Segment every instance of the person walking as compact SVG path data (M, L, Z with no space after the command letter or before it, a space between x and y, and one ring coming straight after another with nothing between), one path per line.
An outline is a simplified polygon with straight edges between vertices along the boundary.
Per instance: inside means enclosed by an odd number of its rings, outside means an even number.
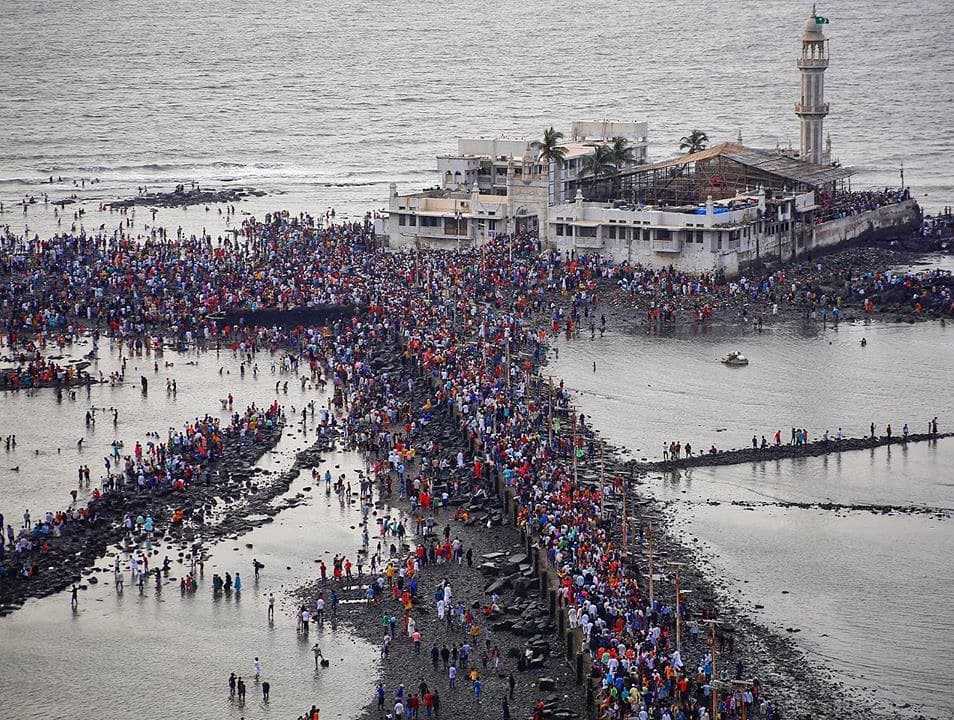
M236 692L236 676L234 672L232 672L229 677L228 681L229 689L229 694L230 698L234 697Z
M245 700L246 690L246 686L242 677L239 677L237 681L237 690L239 702L244 705Z
M258 657L255 657L254 660L255 680L258 681L262 672L262 665Z
M320 647L317 643L313 646L312 650L314 654L315 662L315 669L318 670L319 668L319 660L323 658L322 652Z
M269 702L270 684L268 681L264 681L261 686L264 704Z
M74 583L71 590L71 607L75 612L78 608L78 586Z

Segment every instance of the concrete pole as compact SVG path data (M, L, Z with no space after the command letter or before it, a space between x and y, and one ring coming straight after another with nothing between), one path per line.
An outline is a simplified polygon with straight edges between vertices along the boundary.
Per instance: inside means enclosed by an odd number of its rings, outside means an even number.
M680 574L678 566L675 571L675 582L676 604L676 643L677 651L681 652L681 612L680 589Z
M648 528L648 541L649 563L649 593L650 609L652 610L654 599L653 575L654 571L653 562L652 524L650 521Z

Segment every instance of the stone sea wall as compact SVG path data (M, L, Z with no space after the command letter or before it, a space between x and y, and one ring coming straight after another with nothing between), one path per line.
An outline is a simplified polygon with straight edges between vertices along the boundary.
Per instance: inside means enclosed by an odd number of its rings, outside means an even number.
M921 212L916 200L910 199L897 204L886 206L859 214L834 220L817 225L813 228L812 238L806 249L829 247L860 238L867 233L874 235L880 231L895 231L905 226L920 222Z

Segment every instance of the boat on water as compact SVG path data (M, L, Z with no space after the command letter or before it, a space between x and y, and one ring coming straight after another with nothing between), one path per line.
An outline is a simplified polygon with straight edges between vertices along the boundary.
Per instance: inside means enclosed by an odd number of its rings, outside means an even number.
M739 351L732 351L722 358L721 362L725 365L735 367L747 366L749 363L748 359Z

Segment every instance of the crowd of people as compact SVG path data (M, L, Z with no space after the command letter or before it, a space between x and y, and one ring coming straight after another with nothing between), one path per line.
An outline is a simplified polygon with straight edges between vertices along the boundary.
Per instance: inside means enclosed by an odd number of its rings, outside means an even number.
M135 545L140 538L151 538L159 527L182 525L186 514L177 506L165 517L155 518L151 515L115 514L114 494L163 496L172 501L194 483L210 484L212 480L210 463L221 457L228 443L251 443L283 422L281 406L276 402L264 409L251 405L243 413L235 412L224 426L218 418L207 416L190 421L178 432L171 429L165 442L156 436L144 443L136 441L130 455L123 457L117 443L111 456L104 458L105 471L99 486L92 489L87 498L80 498L76 489L70 492L71 502L65 509L33 517L26 509L23 524L16 530L11 523L6 525L6 545L0 541L0 582L16 582L16 576L33 577L47 570L43 557L58 539L96 526L101 522L121 525L128 544ZM88 483L89 469L82 466L79 471L80 483ZM110 508L107 517L100 516L103 507ZM0 513L0 528L4 516Z
M822 210L816 214L816 223L827 222L834 219L849 217L890 205L895 205L911 198L909 188L885 188L881 190L857 190L853 191L843 190L819 193L819 204Z
M44 357L38 351L28 362L25 358L18 365L0 369L0 390L15 390L54 386L67 387L80 382L89 382L89 377L82 365L63 365Z
M486 248L456 254L438 251L389 253L375 249L369 226L359 223L320 227L311 216L276 213L259 222L248 218L235 239L185 238L139 241L122 234L64 235L45 240L0 239L0 300L7 346L14 348L41 335L76 335L95 327L137 346L163 344L228 346L240 353L284 349L314 369L323 366L349 443L377 457L386 487L395 479L401 495L411 499L417 534L434 527L444 491L486 497L501 477L518 501L518 519L561 577L560 597L583 633L599 692L600 717L709 720L713 704L713 657L697 647L691 662L674 643L675 610L658 601L650 604L611 524L599 512L605 490L577 483L567 459L592 460L593 444L581 433L554 432L546 398L569 407L562 388L545 392L536 369L545 356L548 333L565 321L578 327L599 312L606 282L627 294L711 316L728 298L836 306L859 289L876 295L879 283L902 284L909 296L923 299L925 284L884 274L840 276L844 292L828 298L818 291L821 263L728 282L718 277L608 263L594 257L567 258L541 249L534 237L499 238ZM193 482L196 462L215 452L216 427L204 423L124 462L121 481L143 487ZM263 326L232 319L243 312L346 305L357 311L328 323ZM758 684L722 694L716 711L722 719L760 712L763 705ZM387 584L403 567L405 580L397 598L412 619L417 593L410 592L416 555L370 569ZM440 415L455 418L457 443L429 431ZM451 544L434 542L435 558L463 561ZM229 432L247 431L260 415L234 421ZM583 423L568 410L575 428Z

